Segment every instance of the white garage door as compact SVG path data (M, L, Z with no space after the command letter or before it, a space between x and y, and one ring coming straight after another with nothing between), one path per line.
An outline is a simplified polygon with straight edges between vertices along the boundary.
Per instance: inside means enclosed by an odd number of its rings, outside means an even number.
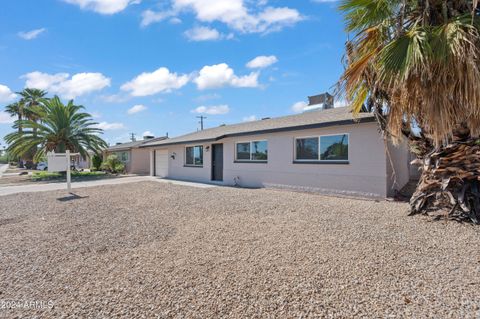
M155 159L155 175L158 176L163 177L167 177L168 175L168 150L156 150Z

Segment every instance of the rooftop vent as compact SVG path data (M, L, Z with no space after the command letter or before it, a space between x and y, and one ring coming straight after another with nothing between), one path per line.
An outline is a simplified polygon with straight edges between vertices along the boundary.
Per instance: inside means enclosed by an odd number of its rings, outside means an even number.
M267 120L272 118L269 117L265 117L260 120Z
M123 143L120 142L118 142L114 145L121 145Z
M147 136L143 136L144 141L145 140L149 140L154 138L154 136L150 135L145 135Z
M334 108L334 96L329 94L330 93L326 92L325 93L313 96L308 96L309 103L307 107L304 109L307 111L321 109L323 110L328 109Z

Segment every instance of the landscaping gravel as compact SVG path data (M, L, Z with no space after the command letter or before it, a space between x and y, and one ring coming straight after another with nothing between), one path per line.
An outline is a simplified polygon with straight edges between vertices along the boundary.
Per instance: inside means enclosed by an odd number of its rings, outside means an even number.
M329 197L313 194L264 189L212 188L204 189L151 182L77 189L78 199L64 199L65 192L29 193L0 197L0 318L66 318L210 318L221 317L244 318L299 318L316 317L339 318L365 317L390 318L480 318L480 227L452 222L432 222L429 218L407 216L408 204Z

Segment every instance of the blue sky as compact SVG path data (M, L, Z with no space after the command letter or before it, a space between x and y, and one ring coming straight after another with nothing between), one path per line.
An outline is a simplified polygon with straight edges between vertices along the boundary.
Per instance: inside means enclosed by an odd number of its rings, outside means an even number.
M301 111L308 96L331 90L343 70L341 62L346 36L343 30L342 18L337 10L335 1L315 0L291 1L269 0L96 0L3 0L0 15L0 106L15 100L15 93L27 86L39 87L59 96L65 101L71 98L86 108L105 131L104 137L110 143L128 140L128 134L134 132L139 138L147 131L159 136L168 132L171 137L193 131L199 127L196 116L204 114L206 127L290 114ZM0 111L0 138L11 131L11 119Z

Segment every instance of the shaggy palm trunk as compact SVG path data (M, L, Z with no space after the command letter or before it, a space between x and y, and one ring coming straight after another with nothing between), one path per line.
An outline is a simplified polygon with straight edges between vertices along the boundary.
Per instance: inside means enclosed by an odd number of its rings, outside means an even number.
M422 173L417 189L410 201L411 209L411 215L420 214L436 214L436 218L454 219L460 221L470 221L476 224L480 224L480 140L471 137L468 129L463 128L455 131L453 139L449 144L426 154L420 162Z

